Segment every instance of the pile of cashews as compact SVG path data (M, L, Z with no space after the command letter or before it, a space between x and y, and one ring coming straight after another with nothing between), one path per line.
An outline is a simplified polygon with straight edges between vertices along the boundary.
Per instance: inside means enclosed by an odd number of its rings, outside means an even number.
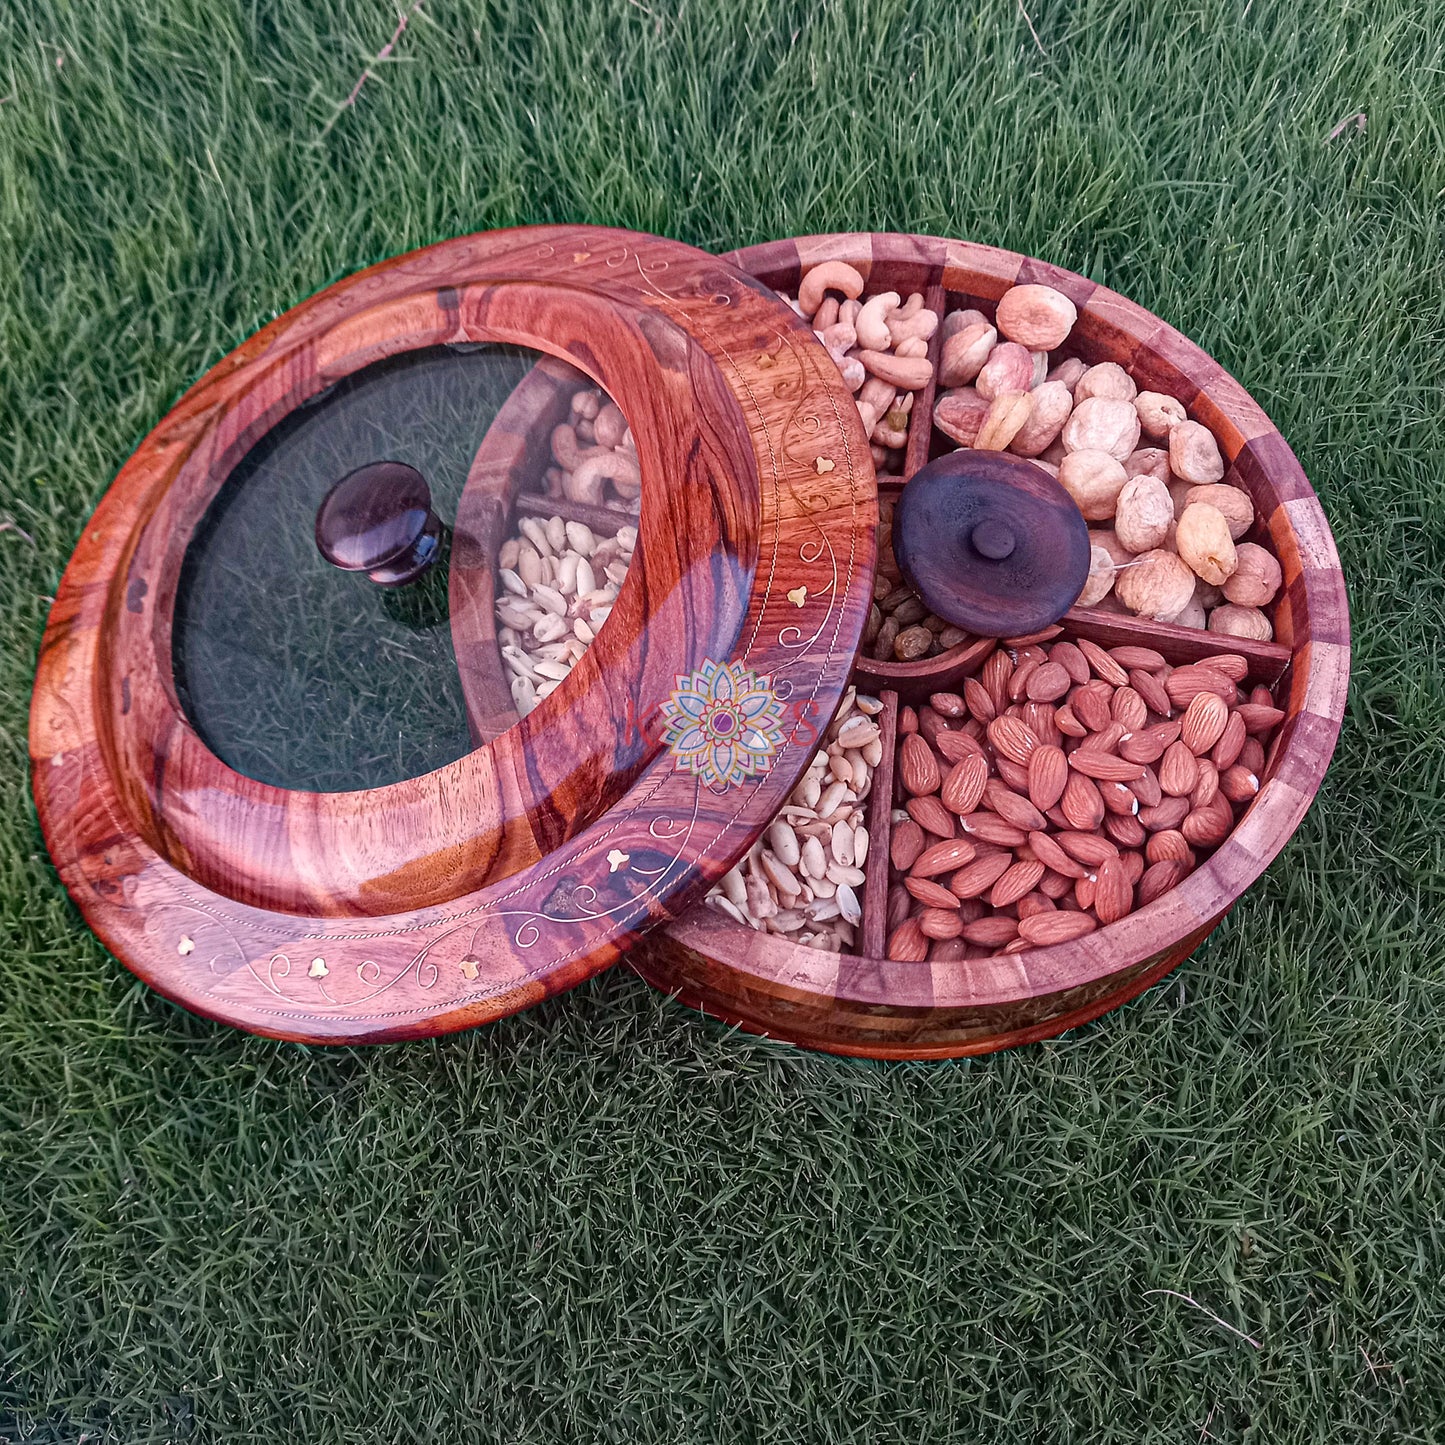
M864 298L865 280L857 269L843 261L826 261L813 266L801 279L797 298L784 297L795 312L808 321L834 361L854 396L869 440L876 472L886 476L900 474L914 394L931 382L934 367L928 356L929 342L939 325L939 314L926 306L922 293L911 293L906 299L891 290Z
M546 470L543 479L547 495L636 515L640 506L640 471L632 435L622 411L599 388L584 388L572 396L569 420L554 427L550 441L554 465Z

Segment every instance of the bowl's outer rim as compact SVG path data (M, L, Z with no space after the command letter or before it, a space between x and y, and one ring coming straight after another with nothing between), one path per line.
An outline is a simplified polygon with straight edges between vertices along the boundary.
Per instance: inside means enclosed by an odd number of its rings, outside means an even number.
M1021 280L1053 285L1073 298L1083 317L1094 305L1128 336L1164 343L1177 366L1197 360L1201 394L1235 425L1237 438L1268 442L1258 466L1270 485L1287 481L1286 499L1274 511L1301 554L1305 618L1317 613L1330 624L1327 640L1293 640L1287 728L1295 721L1298 741L1292 755L1281 749L1265 785L1223 845L1176 889L1124 919L1073 942L962 964L900 962L816 950L748 929L700 905L666 930L668 937L737 972L748 985L815 992L820 1005L896 1006L904 1009L969 1011L1055 995L1134 969L1197 935L1190 952L1266 869L1296 830L1323 780L1343 722L1350 666L1348 599L1328 520L1297 459L1264 411L1242 385L1193 342L1136 303L1073 272L986 244L902 233L823 233L729 251L724 258L744 270L763 271L791 245L801 269L829 259L846 260L866 276L899 252L909 263L941 264L944 291L959 293L964 276L987 278L994 289L968 293L990 301ZM674 987L663 939L639 958L645 977L666 990ZM1231 463L1241 448L1221 445ZM1279 777L1288 760L1290 778Z

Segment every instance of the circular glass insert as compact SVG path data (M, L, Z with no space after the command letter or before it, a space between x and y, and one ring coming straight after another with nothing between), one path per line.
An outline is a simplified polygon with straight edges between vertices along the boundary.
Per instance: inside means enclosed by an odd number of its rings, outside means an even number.
M180 579L173 635L174 670L179 699L203 740L231 769L259 781L290 789L327 792L378 787L434 770L464 755L473 747L447 612L450 528L474 458L493 418L539 356L517 347L461 344L413 351L369 366L344 379L287 416L242 459L214 497L187 551ZM405 479L406 486L352 488L326 513L322 508L333 488L365 467L375 476ZM415 476L424 481L435 523L430 532L413 490Z

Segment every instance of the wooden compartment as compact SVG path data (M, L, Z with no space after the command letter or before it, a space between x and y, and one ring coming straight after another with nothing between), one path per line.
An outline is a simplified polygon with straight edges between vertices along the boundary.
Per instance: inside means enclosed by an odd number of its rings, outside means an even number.
M1268 685L1285 715L1270 746L1259 792L1222 845L1176 887L1135 912L1076 941L985 958L899 962L885 958L888 832L893 790L891 745L874 780L871 842L858 953L824 952L740 925L709 906L699 906L665 931L646 936L628 955L633 967L656 986L717 1018L769 1037L835 1053L881 1058L937 1058L974 1054L1044 1038L1096 1017L1148 987L1191 953L1276 855L1302 818L1324 775L1341 723L1349 671L1349 628L1343 581L1327 522L1295 457L1258 405L1220 366L1172 328L1130 301L1073 273L994 248L929 237L855 234L803 238L755 246L727 258L770 286L792 296L809 269L829 260L845 260L865 277L865 293L921 291L940 312L972 306L991 317L999 299L1013 284L1042 283L1068 295L1080 312L1066 349L1090 363L1117 361L1145 389L1173 395L1214 434L1228 467L1224 480L1249 492L1256 511L1255 535L1282 564L1285 584L1273 607L1274 642L1254 642L1092 609L1074 608L1061 620L1061 636L1110 647L1128 643L1151 647L1175 664L1231 653L1246 659L1250 682ZM883 698L885 735L897 726L898 708L953 688L978 670L995 643L966 639L939 656L904 663L859 657L854 681ZM934 383L930 382L912 406L903 476L952 445L932 427ZM880 476L881 499L902 484Z

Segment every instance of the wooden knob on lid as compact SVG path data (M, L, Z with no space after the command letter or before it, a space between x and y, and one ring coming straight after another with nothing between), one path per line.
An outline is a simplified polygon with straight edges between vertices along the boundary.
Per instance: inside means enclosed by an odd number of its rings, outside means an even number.
M893 552L904 577L934 614L979 636L1021 636L1051 625L1074 603L1088 575L1090 552L1087 524L1073 500L1050 474L1026 460L991 451L962 450L941 457L919 470L904 488L894 512L892 528Z
M416 579L439 558L441 551L441 523L431 507L430 489L419 471L403 463L385 460L358 468L335 482L323 499L316 514L315 536L318 549L327 560L342 570L366 572L371 580L381 586L400 586Z

